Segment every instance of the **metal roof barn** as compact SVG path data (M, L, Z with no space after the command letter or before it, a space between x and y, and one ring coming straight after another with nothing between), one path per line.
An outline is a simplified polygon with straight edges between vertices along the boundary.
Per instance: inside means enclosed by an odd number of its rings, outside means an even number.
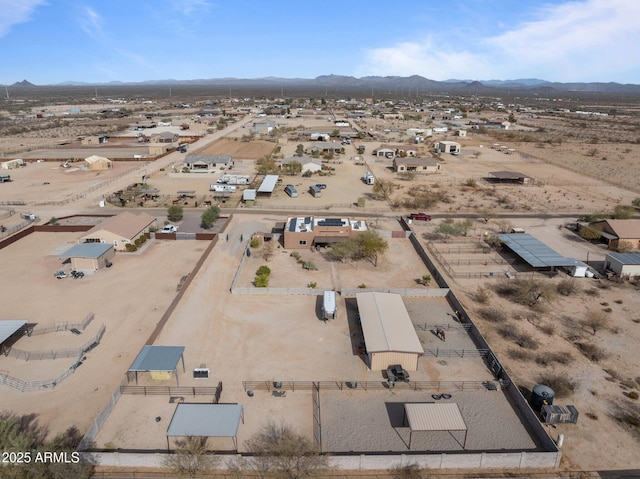
M185 437L189 436L202 437L232 437L236 451L237 449L237 435L240 419L244 422L243 413L243 406L239 404L189 404L181 403L177 405L167 431L167 446L169 450L169 436Z
M393 364L401 364L403 368L409 371L417 371L418 358L424 351L400 294L375 292L356 293L356 298L367 352L369 356L369 362L371 370L383 370Z

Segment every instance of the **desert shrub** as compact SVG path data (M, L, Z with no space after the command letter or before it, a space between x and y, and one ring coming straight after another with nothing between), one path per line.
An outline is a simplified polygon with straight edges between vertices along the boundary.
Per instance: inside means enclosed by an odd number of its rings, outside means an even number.
M307 286L308 288L312 288L313 289L317 287L317 282L313 281L311 282L309 282Z
M256 272L256 276L269 276L271 272L270 268L268 266L264 265L261 265Z
M357 287L361 289L366 289L366 287L367 287L365 283L362 283Z
M630 399L637 400L639 397L639 393L636 391L633 391L629 392L628 396Z
M555 334L556 329L554 324L546 324L539 326L540 331L549 336L551 336Z
M619 422L627 426L634 428L640 428L640 415L635 414L622 411L615 415L615 419Z
M537 340L536 340L527 333L523 332L518 328L507 326L503 326L497 330L505 339L510 340L514 342L521 347L530 350L535 350L539 348L539 344Z
M299 252L295 251L294 251L290 253L290 256L296 259L299 259L300 257L300 256Z
M479 310L479 316L484 319L488 321L494 322L498 322L502 323L507 321L507 316L504 310L494 307L487 307Z
M614 301L616 304L622 304L623 302L623 300L619 299L618 299Z
M474 298L477 302L481 304L485 304L489 301L490 297L490 295L487 289L483 288L482 286L478 286L478 287L474 295Z
M139 248L133 243L127 243L125 246L125 250L128 252L134 252Z
M183 208L177 205L173 205L168 207L167 212L167 217L169 221L174 222L179 221L183 219Z
M595 335L598 331L607 327L609 322L609 318L601 311L595 310L588 310L585 317L582 322L583 326L587 328L592 330L592 334Z
M588 359L596 363L607 357L606 352L601 348L596 345L589 343L581 342L577 342L576 345L582 354Z
M420 466L415 463L411 463L411 464L395 466L388 471L393 479L419 479L423 478Z
M567 278L562 280L557 284L556 289L558 293L564 296L569 296L578 292L580 288L576 281L573 279Z
M217 206L212 206L208 207L206 211L201 215L201 227L205 229L210 229L219 217L220 212L220 208L216 205Z
M584 414L586 415L585 416L593 420L598 420L598 415L594 413L588 412Z
M250 239L250 244L249 244L251 248L255 248L259 247L260 243L260 239L258 237L254 237Z
M577 385L576 383L568 378L564 375L556 374L543 374L538 377L539 384L543 384L551 388L554 392L557 398L561 398L569 396L576 389Z
M314 271L318 269L314 262L310 261L307 261L302 264L303 269L310 270Z
M531 361L534 357L531 351L520 348L516 349L511 347L507 352L508 358L518 361Z
M146 241L146 236L142 235L140 236L134 240L134 244L138 247L142 246Z
M269 277L267 276L259 276L259 275L254 278L254 285L257 287L261 288L268 287L269 285Z
M540 353L536 356L536 363L542 366L551 366L559 364L564 365L568 364L572 362L574 358L570 352L546 352Z

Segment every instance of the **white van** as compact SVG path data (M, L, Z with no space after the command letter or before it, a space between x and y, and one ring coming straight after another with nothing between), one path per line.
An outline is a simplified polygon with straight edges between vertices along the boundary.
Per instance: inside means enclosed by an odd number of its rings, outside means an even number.
M337 310L336 301L336 295L335 291L325 291L323 295L323 301L322 312L324 320L328 320L335 319Z

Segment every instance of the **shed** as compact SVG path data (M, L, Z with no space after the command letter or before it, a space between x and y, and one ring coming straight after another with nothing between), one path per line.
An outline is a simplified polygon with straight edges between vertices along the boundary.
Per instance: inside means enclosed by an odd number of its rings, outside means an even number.
M463 449L466 447L467 427L459 408L456 403L406 403L404 406L404 414L403 425L406 420L410 429L410 437L408 447L410 449L413 432L447 432L453 436L452 432L460 431L464 432L464 438L461 445Z
M237 450L237 436L240 420L244 423L243 406L239 404L211 404L203 403L191 404L179 403L175 410L167 431L167 446L169 450L169 437L233 437L234 450Z
M140 352L128 370L128 378L130 381L133 373L137 385L139 372L150 372L153 379L168 379L171 373L175 373L176 383L179 386L177 370L177 365L181 359L184 373L185 371L184 359L183 355L185 346L161 346L145 345Z
M92 273L110 264L110 260L115 256L115 251L113 245L109 243L81 243L73 246L58 257L65 261L70 260L72 268L77 271L81 271L87 273Z
M459 153L461 150L461 146L459 143L451 141L439 141L436 145L436 150L443 153Z
M403 368L409 371L417 370L419 357L424 351L408 313L400 295L392 293L372 292L356 293L356 297L370 368L374 370L385 370L391 364L401 364Z
M492 182L503 183L512 183L527 184L531 182L532 179L533 178L525 174L519 172L509 171L496 171L488 173L492 176L486 179Z
M248 204L254 204L256 200L256 189L247 189L243 191L242 202Z
M104 170L112 168L112 161L105 157L97 155L91 155L84 160L90 170Z
M605 269L608 269L614 272L618 277L636 277L640 276L640 253L608 253L605 257Z

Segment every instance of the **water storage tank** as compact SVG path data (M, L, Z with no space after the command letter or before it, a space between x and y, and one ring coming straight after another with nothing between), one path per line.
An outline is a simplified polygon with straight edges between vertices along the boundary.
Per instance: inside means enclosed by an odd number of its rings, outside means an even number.
M531 397L529 402L531 406L535 411L539 412L544 405L552 405L555 393L552 389L545 385L535 385L532 391Z

